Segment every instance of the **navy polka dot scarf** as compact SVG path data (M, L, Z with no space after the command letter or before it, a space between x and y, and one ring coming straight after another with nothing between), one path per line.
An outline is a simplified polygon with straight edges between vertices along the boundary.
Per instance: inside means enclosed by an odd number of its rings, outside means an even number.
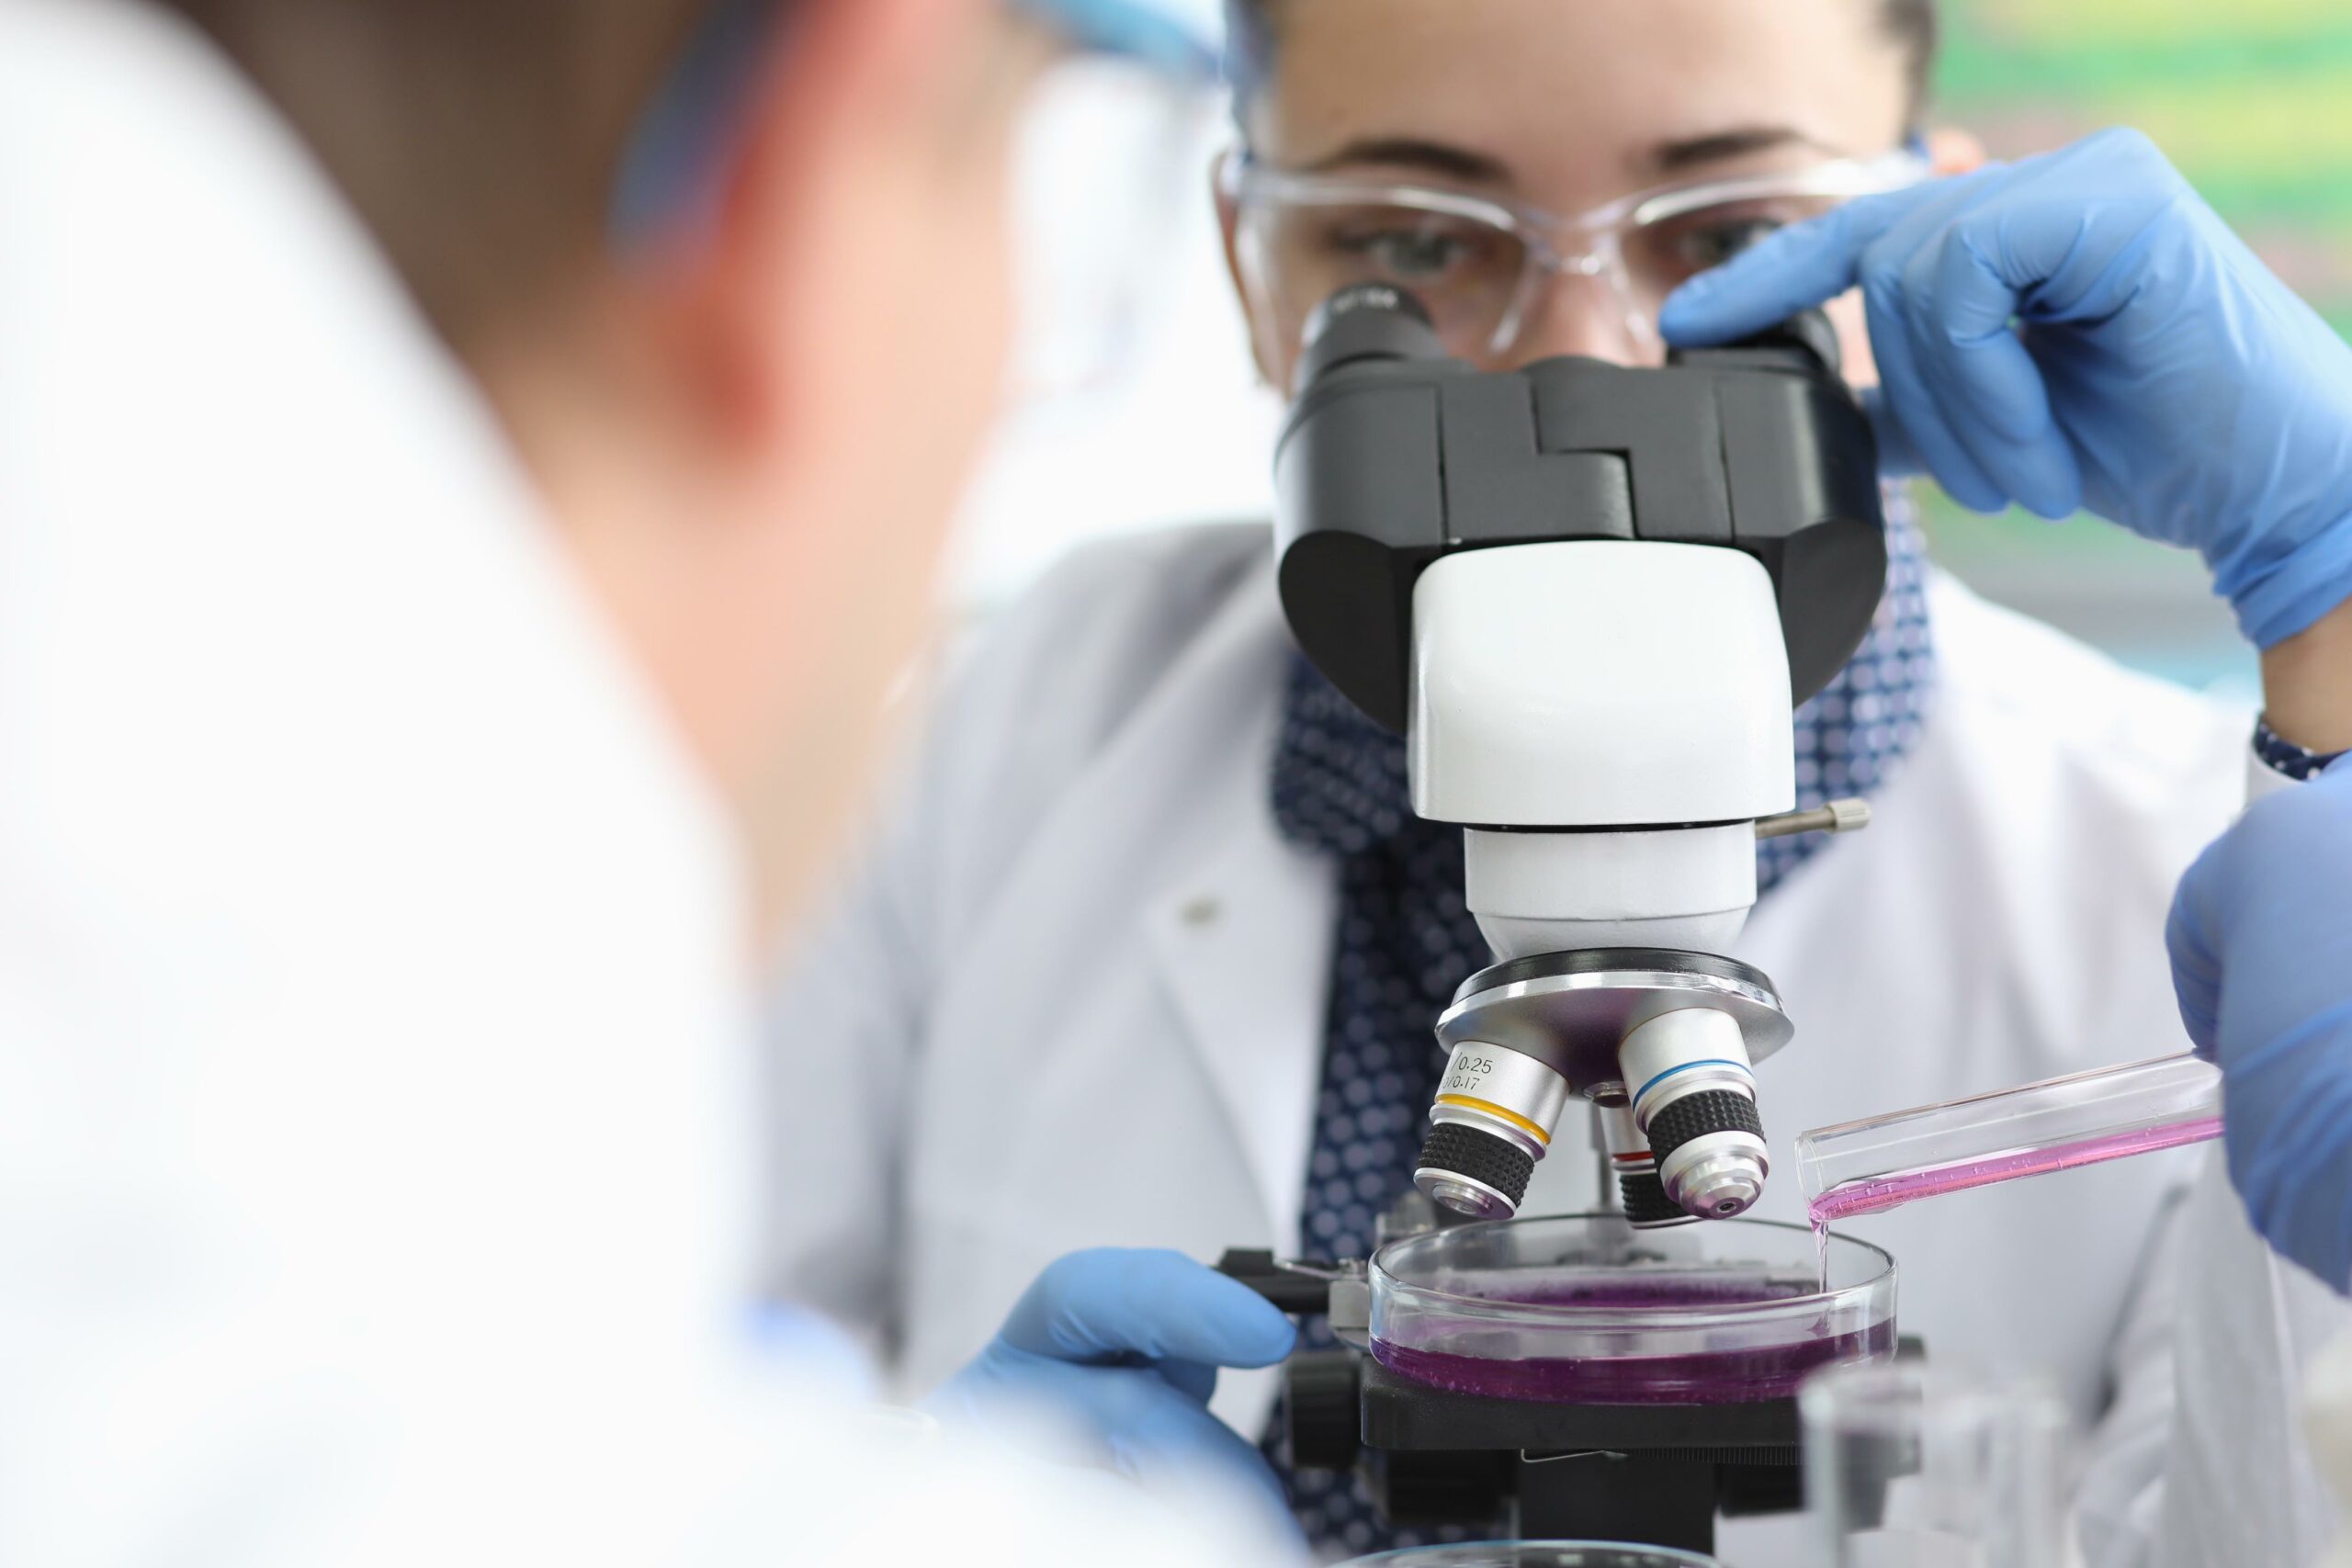
M1461 830L1419 820L1410 811L1404 742L1361 715L1303 660L1293 659L1272 780L1274 812L1285 839L1339 858L1340 897L1316 1124L1302 1213L1303 1251L1310 1257L1364 1257L1373 1243L1375 1219L1409 1188L1424 1119L1442 1063L1431 1027L1462 979L1490 962L1490 953L1464 903ZM1799 808L1873 789L1917 743L1933 675L1921 540L1905 497L1888 494L1889 589L1860 649L1840 673L1795 715L1795 773ZM1482 1539L1492 1530L1395 1531L1380 1525L1353 1477L1292 1472L1281 1449L1279 1412L1263 1443L1288 1486L1295 1515L1319 1551L1349 1555L1437 1540ZM1767 891L1818 847L1823 836L1809 833L1758 843L1759 890ZM1310 1323L1303 1346L1334 1344L1320 1320Z

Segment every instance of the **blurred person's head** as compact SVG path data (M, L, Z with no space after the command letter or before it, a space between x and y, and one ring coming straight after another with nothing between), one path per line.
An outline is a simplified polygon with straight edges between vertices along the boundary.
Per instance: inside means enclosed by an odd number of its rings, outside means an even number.
M1333 285L1375 277L1442 300L1464 318L1451 349L1495 368L1568 353L1639 364L1657 357L1654 310L1672 284L1727 256L1773 226L1817 209L1810 200L1763 199L1696 209L1623 243L1621 288L1609 276L1529 273L1519 250L1484 225L1343 197L1389 183L1571 220L1634 195L1711 183L1797 176L1846 161L1902 164L1904 148L1923 146L1943 172L1977 161L1973 141L1923 130L1938 28L1935 0L1791 0L1770 5L1724 5L1716 0L1226 0L1243 160L1263 169L1336 183L1343 199L1238 210L1230 180L1220 192L1227 249L1263 375L1288 388L1306 316ZM1852 378L1871 378L1860 312L1850 299L1836 310Z
M1019 98L1052 42L992 0L169 0L221 43L306 139L377 237L420 306L489 394L594 592L650 671L686 739L741 817L769 919L784 913L856 789L890 679L918 638L942 528L991 412L1007 332L1006 157Z

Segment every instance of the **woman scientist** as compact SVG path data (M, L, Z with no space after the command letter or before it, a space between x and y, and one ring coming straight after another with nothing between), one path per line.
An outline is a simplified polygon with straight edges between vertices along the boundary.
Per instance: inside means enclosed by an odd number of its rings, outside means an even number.
M1351 710L1289 648L1262 527L1216 527L1119 542L1080 553L1006 619L955 686L862 883L801 960L775 1020L789 1055L827 1065L789 1089L776 1286L875 1333L917 1387L963 1363L1049 1262L1022 1312L1076 1322L1135 1298L1126 1254L1073 1250L1148 1243L1208 1257L1233 1244L1361 1256L1377 1214L1407 1189L1438 1065L1430 1022L1487 952L1463 907L1459 833L1411 816L1401 745ZM2344 648L2352 564L2352 355L2247 254L2143 140L2113 134L2010 167L1979 167L1962 141L1917 134L1935 17L1923 0L1808 0L1767 7L1650 0L1535 6L1501 0L1255 0L1238 8L1243 143L1218 182L1231 257L1262 370L1284 385L1306 311L1343 281L1385 277L1428 300L1453 353L1492 366L1578 352L1637 364L1840 294L1853 379L1876 383L1884 445L1973 506L2094 511L2140 533L2200 549L2266 660L2265 753L2298 761L2352 742ZM1858 838L1765 846L1761 899L1739 951L1780 981L1799 1036L1762 1074L1775 1134L2183 1047L2161 932L2179 875L2245 798L2251 719L2123 671L2049 629L1983 604L1928 566L1899 489L1889 493L1890 588L1862 649L1799 721L1800 801L1867 794L1877 823ZM1905 1325L1942 1356L2042 1370L2097 1432L2079 1506L2093 1562L2307 1560L2322 1529L2293 1449L2291 1388L2305 1340L2338 1322L2335 1298L2265 1251L2226 1194L2191 1189L2194 1158L2153 1156L1878 1217L1855 1228L1901 1259ZM1288 1477L1298 1518L1319 1543L1361 1550L1384 1535L1344 1481ZM1556 1145L1527 1201L1538 1213L1594 1204L1594 1162ZM1082 1393L1090 1373L1012 1346L956 1383L1049 1380ZM1784 1523L1733 1521L1724 1550L1747 1564L1800 1561ZM1265 1431L1272 1392L1263 1377L1230 1381L1213 1407L1243 1435ZM1758 1213L1795 1219L1801 1195L1783 1179Z

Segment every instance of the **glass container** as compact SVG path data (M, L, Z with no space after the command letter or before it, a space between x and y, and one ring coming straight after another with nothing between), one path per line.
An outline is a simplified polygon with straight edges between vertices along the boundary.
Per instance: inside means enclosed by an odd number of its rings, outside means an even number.
M2221 1133L2221 1089L2219 1069L2197 1056L2183 1055L2075 1075L1810 1131L1796 1139L1798 1176L1817 1224L1886 1209L1917 1199L2210 1139Z
M1638 1233L1614 1213L1467 1224L1396 1241L1377 1249L1370 1262L1372 1351L1398 1375L1453 1392L1543 1402L1594 1404L1715 1404L1774 1399L1793 1394L1804 1376L1827 1363L1886 1359L1895 1348L1895 1266L1885 1251L1849 1237L1828 1237L1825 1258L1806 1227L1741 1219Z
M1996 1380L1948 1365L1910 1361L1830 1369L1807 1383L1801 1395L1808 1521L1822 1568L2060 1568L2069 1561L2065 1517L2068 1430L2064 1406L2047 1388L2030 1382Z

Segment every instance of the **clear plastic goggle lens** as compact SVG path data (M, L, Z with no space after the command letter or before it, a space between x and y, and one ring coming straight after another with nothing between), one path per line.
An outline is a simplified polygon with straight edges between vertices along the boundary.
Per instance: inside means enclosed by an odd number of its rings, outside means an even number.
M1657 315L1668 295L1697 274L1722 264L1781 228L1817 218L1859 194L1913 182L1925 169L1904 154L1894 159L1837 163L1781 176L1748 178L1645 194L1573 223L1551 223L1503 205L1452 192L1283 174L1244 164L1228 182L1241 207L1261 307L1291 342L1317 303L1345 285L1374 281L1410 290L1426 304L1448 352L1477 363L1508 361L1541 322L1566 310L1593 313L1578 338L1590 342L1597 328L1619 334L1637 357L1657 350ZM1562 278L1581 280L1564 291Z
M1630 224L1616 238L1614 265L1607 253L1544 256L1519 231L1464 213L1433 211L1406 203L1272 203L1255 216L1266 284L1281 317L1303 322L1317 303L1351 283L1381 283L1409 290L1425 303L1449 352L1475 361L1508 354L1537 310L1561 305L1521 298L1562 275L1593 277L1614 299L1587 290L1580 308L1611 311L1612 325L1629 323L1652 339L1664 299L1690 277L1727 261L1778 229L1826 213L1840 198L1805 196L1733 201L1690 208L1657 222Z
M1510 312L1529 269L1529 247L1520 234L1475 219L1397 203L1270 203L1250 211L1252 247L1265 299L1284 332L1283 342L1293 342L1316 306L1345 286L1380 282L1408 290L1423 302L1448 353L1478 359Z

